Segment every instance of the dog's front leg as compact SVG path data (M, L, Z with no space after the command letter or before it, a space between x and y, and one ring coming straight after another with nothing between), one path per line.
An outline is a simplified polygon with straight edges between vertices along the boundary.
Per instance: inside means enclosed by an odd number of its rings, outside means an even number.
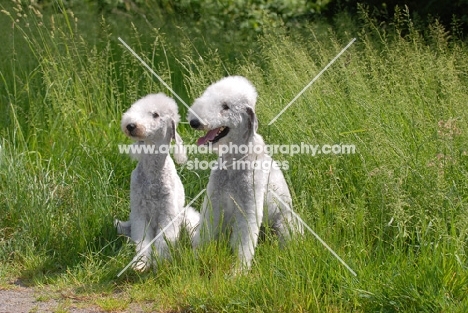
M255 202L252 198L252 201L247 201L242 204L235 203L238 211L233 227L230 241L231 247L237 255L240 262L240 270L242 271L250 269L254 254L255 249L257 245L263 213L263 200L259 199Z
M194 249L195 249L215 239L220 231L222 217L220 208L216 207L214 209L207 195L204 200L201 213L199 225L196 230L193 238L192 245Z
M233 251L236 252L240 263L240 269L241 271L250 269L251 265L254 255L254 251L257 245L259 233L260 226L257 221L252 219L250 220L245 220L235 224L232 232L230 241Z
M180 221L182 218L173 223L173 220L175 216L170 215L160 220L160 227L154 230L154 232L158 238L155 238L153 245L157 256L160 259L171 259L170 249L170 245L174 245L179 235L181 223ZM167 227L167 225L171 225L163 231L165 232L161 234L163 228Z
M154 235L152 229L149 224L150 222L143 218L138 216L131 216L132 225L131 226L131 236L132 240L136 243L136 253L141 256L132 266L135 270L140 271L144 271L149 267L151 258L152 248L151 246L148 247Z

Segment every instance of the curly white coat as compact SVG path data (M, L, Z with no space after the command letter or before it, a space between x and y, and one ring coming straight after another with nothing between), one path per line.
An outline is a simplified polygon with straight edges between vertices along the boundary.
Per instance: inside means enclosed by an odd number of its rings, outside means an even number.
M177 216L184 208L185 195L183 186L177 172L173 161L165 148L169 147L172 139L175 139L177 148L173 154L178 163L183 163L187 159L182 147L182 140L176 131L176 127L180 119L175 101L160 92L159 94L151 94L135 102L123 115L121 123L121 129L127 136L136 141L135 145L145 145L167 153L143 153L131 155L139 161L131 176L130 197L131 212L129 221L116 221L117 230L121 234L129 236L136 244L137 255L152 241L155 236ZM185 224L191 233L198 223L199 214L191 208L187 208L186 212L169 227L161 237L153 243L153 249L148 249L142 253L141 258L133 265L134 269L141 271L147 269L149 265L153 264L151 257L153 251L159 258L169 258L168 242L172 243L177 240L182 226Z
M231 247L240 259L240 270L250 268L258 238L262 222L270 226L279 237L280 243L284 244L294 234L303 232L302 227L291 211L291 196L280 166L273 166L273 159L264 152L256 153L259 149L252 149L251 153L244 154L234 150L226 152L222 147L250 145L262 148L265 144L262 137L257 133L257 119L254 111L257 95L255 88L246 78L239 76L231 76L222 79L208 87L201 97L195 100L189 111L187 118L192 128L207 131L207 134L198 140L198 144L210 144L220 157L219 163L226 166L212 169L207 188L207 194L201 212L200 226L195 234L194 247L219 236L221 232L229 234ZM241 168L241 162L245 164L263 164L270 169L249 167Z

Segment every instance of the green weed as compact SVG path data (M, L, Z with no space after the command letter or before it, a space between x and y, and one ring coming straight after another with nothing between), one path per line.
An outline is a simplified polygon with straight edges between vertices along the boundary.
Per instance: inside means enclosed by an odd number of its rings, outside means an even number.
M397 11L394 24L381 27L362 9L360 22L340 14L332 24L317 23L300 30L273 27L251 45L255 47L235 56L219 52L231 49L230 42L217 51L216 37L202 42L190 39L191 28L176 29L171 35L140 21L106 19L76 15L67 10L43 15L37 9L16 5L0 18L2 25L15 25L7 40L13 59L0 62L1 94L0 207L0 240L1 280L14 275L33 284L48 284L83 294L100 295L96 303L104 310L124 310L132 303L150 304L150 309L164 311L227 312L332 312L355 311L405 312L436 311L465 312L467 291L468 187L467 70L466 46L436 23L424 32L413 25L408 13ZM259 244L252 270L243 276L230 276L234 259L226 243L213 243L194 256L187 238L175 247L173 261L160 264L158 272L136 273L130 270L117 279L116 275L133 258L134 248L116 234L112 219L128 217L129 176L134 164L127 156L118 154L118 144L127 142L119 128L120 115L134 101L147 93L167 91L116 39L120 35L190 104L210 83L228 74L246 75L256 86L260 97L256 108L260 123L259 131L269 144L354 144L355 154L274 156L290 165L285 175L291 187L295 211L359 274L355 278L309 233L283 250L271 238ZM358 41L270 127L267 123L355 36ZM177 168L186 188L187 202L206 186L209 172ZM179 129L186 143L194 143L198 135L183 123ZM187 109L180 105L182 120ZM215 156L190 155L201 159Z

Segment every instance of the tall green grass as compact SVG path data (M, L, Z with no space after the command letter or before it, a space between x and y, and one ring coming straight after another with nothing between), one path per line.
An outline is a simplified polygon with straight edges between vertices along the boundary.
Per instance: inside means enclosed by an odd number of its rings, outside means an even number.
M76 15L67 11L42 15L36 10L17 6L1 16L1 25L14 24L10 38L12 61L1 61L1 104L0 196L0 276L4 282L15 276L34 285L46 284L87 296L88 302L109 311L129 308L133 302L161 311L230 312L342 312L347 311L376 312L464 312L467 308L468 170L467 141L468 65L466 46L437 23L425 30L416 29L407 12L397 11L393 24L378 26L364 10L359 21L340 14L331 24L317 23L300 30L271 27L237 58L218 52L216 38L206 38L204 46L190 41L190 29L175 29L171 35L123 17L116 21ZM126 141L119 128L120 115L134 101L149 92L168 92L116 40L120 35L190 104L212 82L228 74L246 75L256 86L259 94L257 109L261 133L269 144L355 144L355 155L275 155L276 159L289 162L290 169L284 172L293 194L295 211L359 274L355 278L309 234L285 249L279 249L273 237L259 244L253 269L244 276L230 276L233 258L225 242L213 243L194 256L185 237L175 249L173 261L162 263L157 273L138 274L129 270L119 278L115 276L133 257L133 247L117 235L112 225L113 217L128 217L129 175L135 164L126 156L118 153L117 145ZM270 127L266 125L354 36L358 41ZM206 186L209 171L191 171L179 167L188 201ZM185 142L193 143L198 135L183 124L179 127ZM214 156L193 155L189 158L210 158ZM182 118L187 110L180 104Z

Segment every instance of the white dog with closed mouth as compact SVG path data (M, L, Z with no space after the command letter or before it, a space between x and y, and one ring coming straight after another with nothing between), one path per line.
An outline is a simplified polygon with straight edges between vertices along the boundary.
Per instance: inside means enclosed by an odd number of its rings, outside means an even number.
M175 160L179 163L184 163L187 158L183 149L182 140L175 129L180 119L177 106L174 100L161 93L157 94L150 94L134 103L123 115L121 123L121 129L127 136L136 141L135 145L144 145L158 152L139 150L143 153L132 154L139 161L131 176L130 197L131 212L129 221L115 221L119 233L130 237L136 244L136 251L138 255L163 228L167 226L184 208L185 195L183 186L177 172L173 161L169 154L170 143L174 139L176 143L174 154ZM188 207L186 212L169 227L162 236L155 241L152 248L147 249L133 266L134 269L142 271L148 268L152 264L151 253L155 252L158 258L169 258L169 249L168 242L174 243L179 235L181 227L185 224L191 233L199 222L199 213Z
M230 246L239 257L241 269L250 269L262 222L270 226L279 237L280 243L284 244L293 234L303 232L302 227L291 211L291 197L287 184L280 168L269 155L263 152L265 144L262 137L257 133L257 119L254 111L257 95L255 88L246 78L239 76L231 76L222 79L208 87L190 108L187 118L192 128L206 132L205 136L198 139L197 145L211 145L220 157L219 166L212 169L207 188L207 192L201 212L200 225L195 234L194 247L219 236L221 232L230 232ZM242 153L237 149L228 148L241 145L255 147L246 153Z

